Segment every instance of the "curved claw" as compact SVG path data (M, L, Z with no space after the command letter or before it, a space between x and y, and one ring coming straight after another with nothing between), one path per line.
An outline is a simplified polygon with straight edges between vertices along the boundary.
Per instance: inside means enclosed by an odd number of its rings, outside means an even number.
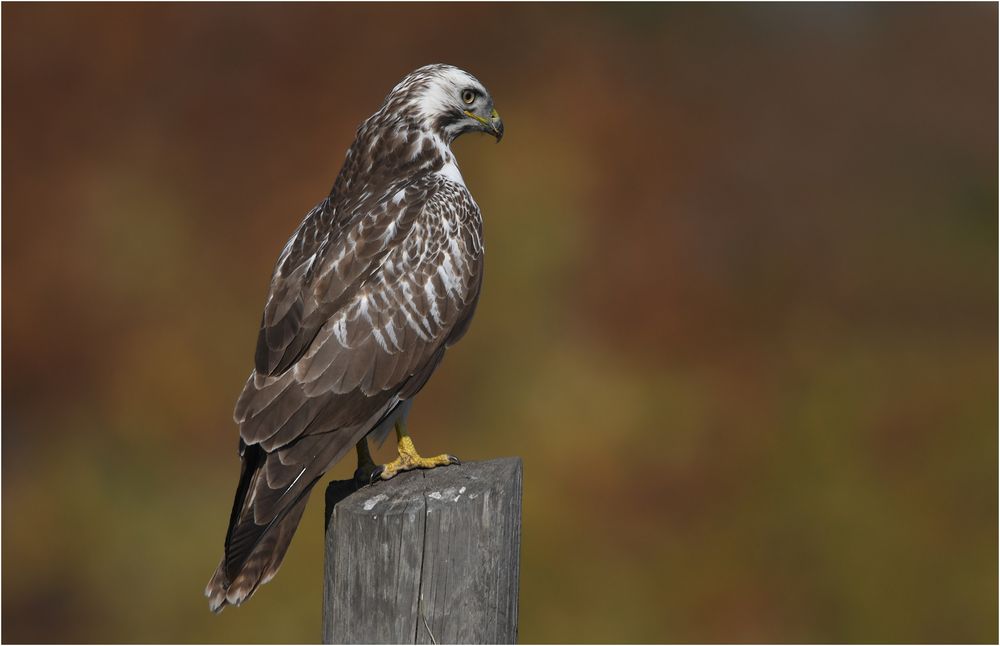
M365 468L359 467L355 472L353 478L359 488L367 485L371 485L380 480L380 476L384 470L384 465L372 465L371 468Z
M450 464L456 465L460 465L461 464L461 460L456 456L450 455L450 453L447 457Z

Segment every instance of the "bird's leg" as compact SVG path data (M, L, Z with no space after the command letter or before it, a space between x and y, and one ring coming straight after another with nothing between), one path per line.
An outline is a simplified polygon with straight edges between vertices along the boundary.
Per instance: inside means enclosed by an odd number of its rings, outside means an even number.
M380 467L377 476L383 480L388 480L401 472L418 468L429 469L434 467L460 463L459 459L447 454L443 454L428 458L421 457L417 452L411 438L407 433L405 423L402 419L394 423L398 441L398 458Z
M363 437L356 445L358 464L357 468L354 474L354 478L358 485L371 484L377 477L377 473L381 467L375 464L370 454L367 437Z

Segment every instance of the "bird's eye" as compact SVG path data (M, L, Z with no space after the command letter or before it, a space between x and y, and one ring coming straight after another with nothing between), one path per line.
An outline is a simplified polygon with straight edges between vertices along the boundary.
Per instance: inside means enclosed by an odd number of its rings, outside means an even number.
M476 96L474 91L467 89L462 92L462 99L465 104L472 104L475 100Z

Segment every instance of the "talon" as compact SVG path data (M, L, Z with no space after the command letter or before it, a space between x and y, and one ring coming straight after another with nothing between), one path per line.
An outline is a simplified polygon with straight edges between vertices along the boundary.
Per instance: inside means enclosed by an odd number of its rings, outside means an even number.
M354 473L353 479L358 488L372 484L376 481L383 470L385 466L376 465L371 458L366 438L362 438L357 444L356 447L358 454L358 465Z
M455 456L443 454L427 458L420 456L413 444L412 440L406 433L404 424L397 422L396 429L398 444L397 448L398 458L378 468L372 475L373 479L378 478L388 480L402 472L417 469L431 469L442 466L461 464L460 460Z
M370 485L376 482L384 469L382 465L369 465L359 466L356 470L353 477L356 484L359 488L365 486Z

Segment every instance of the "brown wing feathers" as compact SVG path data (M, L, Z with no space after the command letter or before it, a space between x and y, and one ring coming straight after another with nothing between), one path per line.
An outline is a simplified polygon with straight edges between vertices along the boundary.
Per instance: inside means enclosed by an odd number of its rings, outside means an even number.
M225 557L206 589L213 610L244 601L278 569L311 490L320 477L401 400L414 396L440 361L453 330L463 330L478 297L481 272L478 210L465 191L432 174L402 190L387 191L377 203L356 205L336 228L329 201L322 203L303 222L277 263L254 357L256 367L238 401L234 416L240 427L243 467L227 535ZM318 230L328 226L326 238Z

